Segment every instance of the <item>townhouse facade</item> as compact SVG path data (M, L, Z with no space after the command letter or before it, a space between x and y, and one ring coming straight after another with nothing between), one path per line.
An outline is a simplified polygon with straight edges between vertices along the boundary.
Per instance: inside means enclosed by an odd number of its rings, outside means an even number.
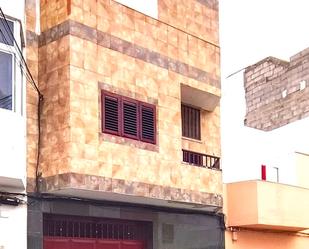
M28 206L28 248L172 248L224 248L223 190L220 163L220 52L218 32L218 2L199 0L181 1L151 0L147 6L131 1L97 0L53 0L49 1L27 0L25 5L26 21L26 59L32 75L39 88L39 93L27 84L27 180Z

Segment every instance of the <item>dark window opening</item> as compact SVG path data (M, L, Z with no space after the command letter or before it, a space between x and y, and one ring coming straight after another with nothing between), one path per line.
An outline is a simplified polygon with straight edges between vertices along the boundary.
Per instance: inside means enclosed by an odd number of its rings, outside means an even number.
M201 138L201 125L200 110L196 108L195 108L182 104L181 108L182 126L182 136L194 139L200 140Z
M6 20L6 22L4 18L0 18L0 31L1 29L0 36L0 43L1 43L12 46L14 45L14 39L12 36L13 33L14 35L14 24L12 21Z
M149 104L111 93L102 90L102 132L116 135L155 144L156 142L156 111L155 106Z
M8 53L2 52L0 50L0 108L11 110L13 109L13 87L12 89L13 81L12 72L13 68L12 61L13 55Z

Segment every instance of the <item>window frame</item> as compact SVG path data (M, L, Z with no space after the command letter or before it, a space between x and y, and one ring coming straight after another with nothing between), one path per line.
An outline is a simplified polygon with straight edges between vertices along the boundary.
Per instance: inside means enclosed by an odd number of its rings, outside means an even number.
M24 99L24 95L26 88L25 89L24 78L22 72L22 70L19 62L18 61L16 55L16 51L15 44L13 41L13 45L6 44L0 42L0 51L4 53L6 53L12 55L12 109L10 110L2 108L0 108L0 110L4 110L14 112L23 115L25 106ZM6 17L7 21L12 22L13 24L13 34L16 41L19 47L21 47L21 39L20 35L21 29L20 22L17 20L12 18Z
M101 90L101 125L102 123L101 132L104 133L114 135L147 143L156 144L157 142L156 135L157 137L156 120L156 105L151 104L144 102L131 98L113 93L105 90ZM118 101L118 133L105 128L105 96L112 98L116 98ZM124 125L124 103L132 104L136 105L137 109L136 122L137 135L136 136L124 133L125 128ZM153 140L149 139L144 139L142 135L142 106L152 109L153 113L153 128L154 136Z
M201 124L202 120L201 109L197 107L185 103L181 103L181 119L182 133L182 137L199 141L203 140L202 139L202 135L201 131L202 129ZM190 109L198 113L197 124L199 126L194 129L198 131L197 132L198 136L188 136L191 134L186 134L184 124L184 118L183 107L189 109ZM193 129L192 126L193 126L192 121L192 113L191 115L191 120L190 118L187 122L189 123L187 125L189 130ZM188 116L190 116L189 114Z

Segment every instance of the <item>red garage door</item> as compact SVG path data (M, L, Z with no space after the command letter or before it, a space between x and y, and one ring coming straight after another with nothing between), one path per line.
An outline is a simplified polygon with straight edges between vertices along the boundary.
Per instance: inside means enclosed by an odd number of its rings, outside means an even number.
M43 228L44 238L43 245L43 249L145 249L150 247L146 246L152 244L151 237L152 239L152 223L148 222L128 221L112 219L92 218L86 217L54 215L44 215Z
M144 249L144 243L141 241L134 241L114 240L107 240L85 239L80 239L66 238L44 237L44 249Z

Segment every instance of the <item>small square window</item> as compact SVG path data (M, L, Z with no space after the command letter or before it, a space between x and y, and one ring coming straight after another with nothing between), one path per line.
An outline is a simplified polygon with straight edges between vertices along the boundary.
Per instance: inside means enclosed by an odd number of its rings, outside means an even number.
M193 139L200 140L201 138L201 125L200 110L187 105L182 104L181 108L182 128L182 136Z

